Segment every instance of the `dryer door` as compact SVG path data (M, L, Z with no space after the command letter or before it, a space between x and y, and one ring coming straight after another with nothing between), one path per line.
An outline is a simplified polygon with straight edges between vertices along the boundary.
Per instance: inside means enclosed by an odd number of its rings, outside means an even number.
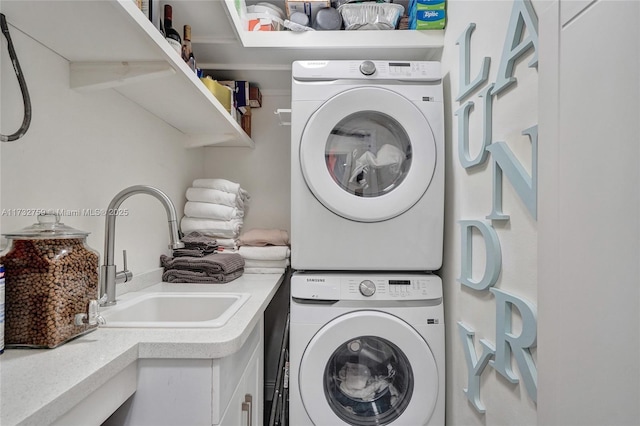
M331 424L368 425L422 425L427 423L435 408L438 392L438 373L434 357L427 343L412 327L395 316L377 311L356 311L336 318L324 326L312 339L304 351L301 362L298 381L303 405L313 423L319 425Z
M387 89L374 87L361 87L342 92L323 103L311 117L304 128L300 142L300 165L307 185L318 200L328 209L336 214L353 221L374 222L390 219L401 214L413 206L424 194L430 185L436 165L436 145L434 135L428 121L415 104L399 94Z

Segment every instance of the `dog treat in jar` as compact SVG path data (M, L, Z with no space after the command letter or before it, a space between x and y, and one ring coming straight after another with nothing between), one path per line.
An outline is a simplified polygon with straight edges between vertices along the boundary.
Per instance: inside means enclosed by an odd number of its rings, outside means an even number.
M65 342L95 329L98 325L91 325L76 321L76 315L86 313L89 302L98 298L98 281L99 259L98 253L86 245L87 232L77 230L60 223L59 216L46 214L38 216L38 223L15 233L2 234L9 240L10 245L0 256L0 264L4 264L6 274L5 283L5 348L27 347L40 348L53 348Z

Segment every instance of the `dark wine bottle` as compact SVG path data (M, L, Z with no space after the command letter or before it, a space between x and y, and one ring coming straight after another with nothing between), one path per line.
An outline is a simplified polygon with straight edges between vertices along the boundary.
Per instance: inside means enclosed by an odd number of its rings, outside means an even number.
M178 54L181 54L182 46L182 41L179 33L173 28L172 21L172 6L165 3L164 8L164 25L165 37L171 46L175 49Z

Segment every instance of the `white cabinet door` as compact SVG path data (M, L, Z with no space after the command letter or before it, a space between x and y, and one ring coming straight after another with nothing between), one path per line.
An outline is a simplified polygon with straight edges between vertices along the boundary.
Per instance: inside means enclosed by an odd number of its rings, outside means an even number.
M263 381L261 372L263 363L262 345L259 345L254 351L248 365L234 392L229 405L221 421L220 426L261 426L263 421Z
M640 355L639 287L640 283L640 155L638 140L640 132L640 33L640 3L636 1L596 1L566 26L552 30L553 25L558 26L558 14L543 15L540 42L541 99L540 142L540 204L538 300L538 347L545 349L538 352L538 423L546 425L638 424L640 416L640 395L638 359ZM608 25L600 31L596 30L604 23Z
M138 364L138 383L136 393L116 411L103 426L152 426L197 425L210 426L212 411L212 364L215 360L153 359L141 359Z

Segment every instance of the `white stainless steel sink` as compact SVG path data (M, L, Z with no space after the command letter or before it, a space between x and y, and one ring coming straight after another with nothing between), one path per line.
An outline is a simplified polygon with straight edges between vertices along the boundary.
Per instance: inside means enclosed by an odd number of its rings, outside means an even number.
M251 296L247 293L182 292L152 292L144 293L129 300L123 301L112 307L102 309L100 313L107 323L101 327L158 328L212 328L224 326Z

